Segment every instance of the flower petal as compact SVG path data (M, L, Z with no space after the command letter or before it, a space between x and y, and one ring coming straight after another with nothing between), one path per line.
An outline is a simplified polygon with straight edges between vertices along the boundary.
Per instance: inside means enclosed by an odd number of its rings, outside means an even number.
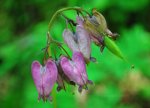
M89 59L91 55L91 42L89 34L83 27L84 26L77 25L76 30L77 40L78 38L78 44L79 48L83 55L86 59Z
M65 42L72 51L79 51L79 49L77 43L75 41L73 33L68 29L65 29L63 33L63 37Z
M49 58L45 66L46 70L46 71L42 77L43 81L42 79L42 83L44 90L44 95L47 96L49 95L53 87L55 82L56 82L57 78L58 71L56 65L54 61L50 59Z
M34 61L32 64L32 76L35 84L38 91L39 95L42 95L43 94L42 83L41 70L42 67L38 61Z
M72 59L75 65L79 75L81 79L80 78L81 82L80 80L80 85L82 85L86 84L88 79L87 76L85 63L82 53L78 52L74 52L73 55Z
M73 56L72 61L68 60L68 58L64 57L65 56L61 57L61 62L60 60L61 66L66 76L68 76L69 79L77 84L83 86L81 85L85 85L87 81L87 77L85 64L84 59L81 52L73 52Z
M60 63L63 70L66 76L68 76L68 78L72 81L76 82L76 78L78 75L78 73L74 66L73 62L69 60L68 59L67 57L63 56L62 55Z
M77 16L76 19L78 25L83 26L83 19L79 16Z

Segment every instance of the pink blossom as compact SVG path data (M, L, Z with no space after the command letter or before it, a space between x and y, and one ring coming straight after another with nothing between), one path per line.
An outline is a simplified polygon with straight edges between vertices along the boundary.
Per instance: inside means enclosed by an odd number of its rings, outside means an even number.
M69 29L65 29L63 33L63 37L65 42L68 46L73 52L76 51L80 51L83 55L86 60L89 60L91 55L91 42L89 34L84 28L83 26L83 22L82 18L78 16L77 19L77 23L78 25L76 27L76 32L74 35Z
M42 97L43 101L44 101L48 100L46 99L52 100L50 96L49 95L53 87L55 82L56 82L57 78L57 68L55 63L52 59L48 59L45 65L46 66L42 66L38 61L34 61L32 64L32 76L35 84L38 91L39 96L38 99L39 101Z
M72 60L70 60L66 57L65 56L61 56L60 61L60 63L65 75L68 76L69 79L74 82L78 85L79 85L79 91L83 90L82 89L82 87L86 86L86 84L90 82L88 79L86 71L86 68L83 56L81 52L73 52L73 55Z

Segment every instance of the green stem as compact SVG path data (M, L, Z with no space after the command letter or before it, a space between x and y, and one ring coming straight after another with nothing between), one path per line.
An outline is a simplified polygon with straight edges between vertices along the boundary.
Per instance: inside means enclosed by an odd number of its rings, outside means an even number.
M88 14L89 15L90 15L87 11L82 9L83 8L77 7L69 7L60 9L59 10L55 12L50 21L48 26L48 30L49 32L54 21L60 13L61 13L68 10L75 10L80 12L81 14L82 12L80 11L82 11ZM82 14L82 15L83 15L84 14Z
M56 93L54 89L52 89L52 93L53 103L53 108L57 108L57 104L56 97Z
M63 16L68 19L68 18L61 13L68 10L74 10L80 13L85 20L85 17L83 13L81 12L83 12L89 15L90 17L90 13L83 9L79 7L66 7L68 8L63 8L56 11L53 15L49 22L48 27L48 31L49 31L47 35L48 36L48 40L47 45L50 45L50 43L54 43L58 45L67 55L70 59L71 59L69 55L66 50L62 47L61 43L58 42L51 37L50 38L50 34L49 33L53 23L57 17L58 15L62 14L62 16ZM46 50L46 52L49 54L47 55L51 55L51 52Z

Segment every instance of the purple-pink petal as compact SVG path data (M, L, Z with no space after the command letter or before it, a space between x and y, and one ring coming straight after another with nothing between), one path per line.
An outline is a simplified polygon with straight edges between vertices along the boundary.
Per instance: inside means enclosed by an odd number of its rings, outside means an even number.
M89 34L82 26L78 25L77 25L76 29L76 33L78 41L78 45L80 50L85 58L88 59L90 58L91 54L91 42Z
M83 85L84 84L87 83L88 78L87 77L86 67L84 59L83 54L79 52L74 52L73 55L72 60L75 64L78 71L79 74L80 72L80 76L82 80Z
M76 81L76 75L78 75L78 73L74 71L76 71L76 69L74 67L74 63L72 61L68 60L68 58L64 56L62 56L61 59L60 63L63 70L65 74L65 76L66 74L71 81Z
M37 89L39 94L43 94L42 86L42 82L41 71L42 66L41 65L38 61L34 61L32 64L32 76Z
M83 22L84 22L82 18L79 16L76 17L77 24L83 27Z
M50 59L49 58L45 66L46 67L46 71L43 75L42 77L43 79L44 94L46 95L50 95L49 94L51 91L55 82L56 82L57 78L58 70L57 72L57 67L55 63L55 62Z
M43 98L44 102L47 98L50 98L49 95L53 87L55 82L56 82L57 78L57 68L55 63L52 59L48 59L45 66L44 67L41 65L40 64L38 61L34 61L32 64L32 76L37 89L39 94L39 99L42 98Z
M65 42L69 48L73 51L79 51L79 49L77 43L75 41L73 33L68 29L65 29L63 33L63 37Z
M86 84L88 79L87 77L85 64L83 56L81 52L73 52L73 55L72 60L68 60L68 58L64 56L61 57L61 59L60 63L63 70L66 76L68 76L69 79L77 84L82 86Z

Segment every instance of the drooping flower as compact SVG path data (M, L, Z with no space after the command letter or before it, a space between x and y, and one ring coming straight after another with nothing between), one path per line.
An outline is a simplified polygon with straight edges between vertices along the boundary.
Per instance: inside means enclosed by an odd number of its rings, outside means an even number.
M65 75L72 81L76 83L79 87L79 92L80 92L83 90L81 89L86 87L87 89L87 84L90 83L91 85L91 81L89 80L88 79L87 73L86 72L86 68L84 60L84 58L81 52L73 52L72 60L70 60L66 57L65 56L61 56L60 61L60 63Z
M71 30L67 29L66 28L63 32L63 38L68 47L73 51L79 51L79 48L76 41L75 40L74 35Z
M60 61L59 58L56 62L57 67L58 71L57 82L58 86L57 87L57 91L61 91L59 90L64 89L66 92L65 82L66 82L70 85L75 85L75 83L68 78L64 73L60 64Z
M89 34L84 28L83 25L83 21L81 17L77 16L77 22L78 24L76 28L76 32L77 40L79 41L77 41L79 48L82 53L84 57L87 61L90 59L91 55L91 42Z
M91 41L89 35L89 34L84 28L82 22L83 24L83 22L81 18L81 17L78 16L77 19L77 23L78 25L76 27L76 32L74 35L69 29L65 29L63 33L63 37L65 42L68 46L74 53L74 51L78 51L82 52L83 55L86 61L89 61L91 56Z
M57 68L55 63L52 59L48 59L45 65L46 66L42 66L38 61L34 61L32 64L32 76L35 84L38 91L39 97L38 95L38 99L39 101L42 97L43 101L46 101L48 98L51 102L52 98L49 96L53 87L55 82L56 82L57 78L57 74L58 74Z

